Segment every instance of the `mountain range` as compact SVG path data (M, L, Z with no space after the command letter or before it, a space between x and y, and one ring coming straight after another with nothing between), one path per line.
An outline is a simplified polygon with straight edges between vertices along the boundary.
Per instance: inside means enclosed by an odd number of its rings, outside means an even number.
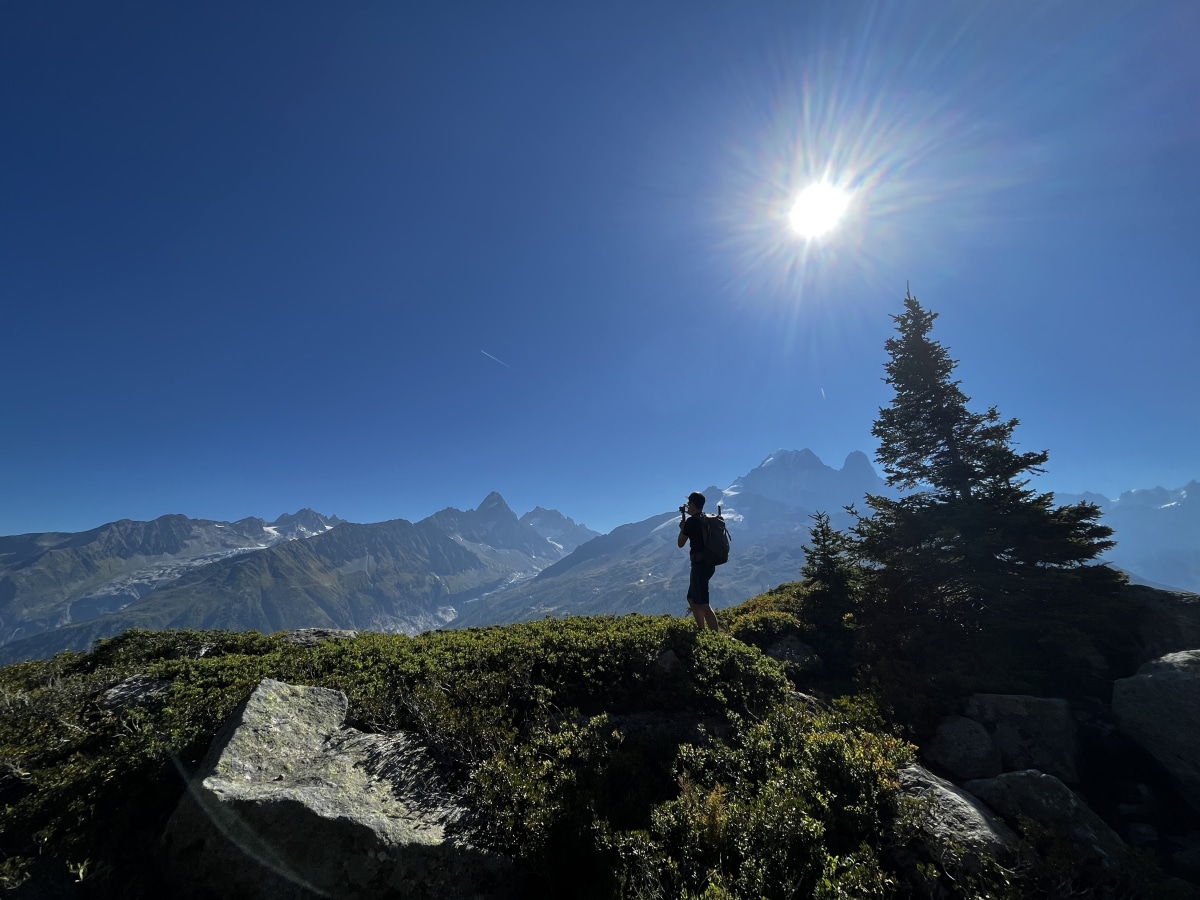
M1193 480L1181 488L1167 489L1160 487L1126 491L1114 500L1100 494L1058 495L1055 499L1062 505L1084 500L1094 503L1104 511L1103 522L1114 529L1117 545L1105 558L1128 573L1134 582L1171 589L1200 592L1200 482Z
M267 523L255 518L225 524L173 515L142 523L123 521L76 535L40 534L0 538L0 664L90 646L95 640L131 629L193 628L275 630L304 627L345 628L414 633L442 626L456 617L456 605L528 579L598 534L558 513L538 508L520 520L495 492L474 510L446 509L415 524L401 519L371 524L349 523L308 510Z
M306 509L268 523L261 519L218 522L170 515L148 522L120 521L78 534L36 534L0 537L0 664L88 647L96 640L136 627L276 630L319 627L414 633L435 628L475 626L573 614L685 612L688 558L677 546L678 512L666 512L600 534L556 511L537 507L519 518L496 492L472 510L445 509L414 524L402 519L370 524L350 523ZM863 452L850 453L840 470L826 465L810 450L779 450L725 488L706 487L709 513L720 507L733 535L733 553L713 581L713 598L718 610L798 577L813 512L826 511L839 528L850 524L844 505L862 502L863 494L892 494ZM1097 494L1056 497L1058 504L1088 500L1102 507L1119 543L1106 560L1128 571L1135 582L1200 591L1200 484L1175 490L1130 491L1114 501Z

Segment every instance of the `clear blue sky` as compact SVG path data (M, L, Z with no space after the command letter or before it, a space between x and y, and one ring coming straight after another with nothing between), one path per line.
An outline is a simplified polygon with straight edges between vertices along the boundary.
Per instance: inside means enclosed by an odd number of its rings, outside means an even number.
M952 349L967 395L1020 420L1019 444L1052 454L1042 489L1109 493L1200 478L1200 400L1195 372L1200 320L1200 5L1193 0L1033 2L822 2L268 3L44 2L0 9L0 378L0 533L86 529L117 518L266 516L308 506L355 521L422 517L444 506L472 507L498 489L519 514L540 503L603 530L677 506L689 489L733 481L777 448L810 448L836 468L853 449L875 453L870 423L888 397L881 364L906 285L940 317L934 334ZM819 242L794 237L785 220L793 196L822 177L853 190L848 218Z

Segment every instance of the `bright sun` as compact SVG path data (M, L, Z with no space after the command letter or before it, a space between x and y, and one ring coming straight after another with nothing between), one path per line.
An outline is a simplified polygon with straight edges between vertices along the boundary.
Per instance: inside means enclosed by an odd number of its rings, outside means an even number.
M825 183L817 183L809 186L798 196L789 214L789 220L794 232L805 238L817 238L831 230L838 222L846 211L850 198L846 192Z

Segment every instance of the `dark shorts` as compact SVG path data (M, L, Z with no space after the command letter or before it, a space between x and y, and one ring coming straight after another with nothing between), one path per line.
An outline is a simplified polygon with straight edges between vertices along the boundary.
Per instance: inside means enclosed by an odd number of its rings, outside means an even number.
M715 566L701 563L692 563L687 598L690 605L710 605L709 582L715 571Z

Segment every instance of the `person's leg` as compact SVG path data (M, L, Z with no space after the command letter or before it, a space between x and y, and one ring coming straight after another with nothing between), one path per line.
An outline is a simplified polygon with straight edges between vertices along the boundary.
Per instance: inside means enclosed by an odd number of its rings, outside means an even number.
M702 627L707 627L715 631L719 629L716 617L711 607L710 590L710 581L715 571L715 566L707 565L698 573L701 579L700 592Z
M708 628L718 631L718 625L716 617L710 606L709 582L715 570L713 566L693 565L691 569L688 596L689 607L697 624L701 629Z
M692 565L690 569L689 582L686 598L689 608L693 607L693 604L701 601L702 597L703 582L701 578L701 571L698 566Z

